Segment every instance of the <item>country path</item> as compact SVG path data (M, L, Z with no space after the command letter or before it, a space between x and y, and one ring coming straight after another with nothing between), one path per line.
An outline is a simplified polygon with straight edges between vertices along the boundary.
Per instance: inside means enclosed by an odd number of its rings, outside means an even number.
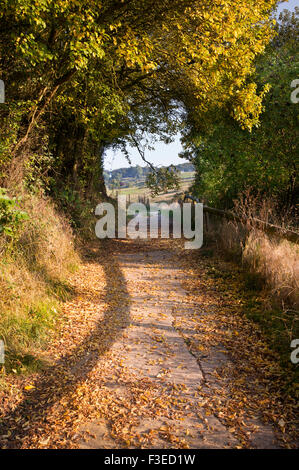
M118 431L127 433L127 446L132 447L170 448L174 447L197 448L234 448L244 446L244 437L238 438L233 429L226 426L222 420L204 406L212 392L211 385L218 387L216 378L221 367L230 365L223 345L219 344L200 359L188 348L195 332L192 321L194 315L204 317L206 312L202 310L202 306L190 297L182 285L187 273L168 243L165 248L162 241L146 242L137 240L131 243L129 251L121 249L117 256L119 267L123 274L130 300L130 322L123 336L112 345L113 359L120 362L126 382L115 380L105 383L108 393L114 394L116 403L126 397L130 404L130 411L127 422L121 420ZM117 440L113 439L114 433L109 430L109 421L102 420L98 422L90 422L85 425L90 434L80 445L81 448L110 448L119 447ZM251 447L265 447L274 448L278 445L272 428L255 417L247 421L247 445ZM133 394L128 382L135 384L136 390ZM114 431L117 438L117 424L114 422ZM181 325L186 321L190 323L185 327Z
M73 295L64 305L60 336L52 340L47 352L48 364L45 370L28 377L12 379L8 393L2 399L2 415L0 419L0 445L4 448L239 448L274 448L284 445L292 445L291 430L285 427L293 421L292 404L282 398L279 387L277 359L267 347L258 328L240 314L239 297L235 298L208 273L215 271L215 261L207 262L202 252L185 251L181 240L158 240L150 241L116 240L87 247L83 265L71 280Z

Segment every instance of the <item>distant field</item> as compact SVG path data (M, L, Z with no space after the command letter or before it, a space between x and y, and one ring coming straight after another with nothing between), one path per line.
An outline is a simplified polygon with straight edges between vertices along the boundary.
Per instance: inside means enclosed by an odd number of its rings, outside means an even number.
M193 171L194 172L190 171L192 172L181 172L180 177L183 179L193 179L195 176L195 172Z
M165 201L170 200L175 197L178 191L170 191L153 198L150 195L150 191L145 186L135 186L123 188L108 190L108 194L113 197L116 197L117 194L122 195L128 195L132 196L131 199L133 201L138 199L138 196L142 196L148 198L153 201L161 201L161 200ZM181 183L180 184L180 188L178 192L182 191L186 191L191 185L194 179L195 172L184 172L180 174Z
M117 194L115 193L122 194L143 194L148 191L146 187L140 187L134 186L132 187L124 188L109 190L109 194Z

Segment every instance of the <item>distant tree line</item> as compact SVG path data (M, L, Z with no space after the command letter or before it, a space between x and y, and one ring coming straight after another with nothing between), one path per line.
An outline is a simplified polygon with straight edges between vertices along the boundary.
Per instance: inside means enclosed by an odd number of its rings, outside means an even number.
M143 166L135 165L137 166L133 166L126 168L121 168L109 171L105 170L104 175L106 184L110 185L114 181L118 181L120 182L128 178L138 181L144 181L148 175L152 172L152 169L148 166L141 167ZM175 169L179 172L193 172L195 169L193 164L187 162L182 164L173 165Z

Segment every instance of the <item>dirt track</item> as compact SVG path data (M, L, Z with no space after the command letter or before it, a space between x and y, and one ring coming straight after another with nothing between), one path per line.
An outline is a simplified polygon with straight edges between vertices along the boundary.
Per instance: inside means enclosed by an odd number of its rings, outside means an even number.
M49 360L45 371L31 376L12 379L9 393L3 396L1 446L5 448L192 448L274 448L283 445L293 445L293 404L281 396L277 359L268 348L258 328L243 316L239 297L232 294L229 286L218 286L214 278L209 275L208 264L200 253L185 252L180 241L169 240L137 241L122 240L88 247L82 269L72 278L73 296L63 307L64 316L59 337L53 339L46 354Z

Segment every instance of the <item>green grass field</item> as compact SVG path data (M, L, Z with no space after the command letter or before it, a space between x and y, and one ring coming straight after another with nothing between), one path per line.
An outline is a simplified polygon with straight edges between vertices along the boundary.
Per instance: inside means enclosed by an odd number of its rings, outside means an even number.
M131 197L132 201L137 200L138 196L142 196L148 198L153 201L170 200L175 196L177 192L186 191L191 185L194 179L195 172L182 172L180 175L180 187L179 191L170 191L153 198L152 198L148 189L145 185L141 186L135 186L116 189L108 190L108 194L112 197L116 197L117 194L122 195L126 195Z

